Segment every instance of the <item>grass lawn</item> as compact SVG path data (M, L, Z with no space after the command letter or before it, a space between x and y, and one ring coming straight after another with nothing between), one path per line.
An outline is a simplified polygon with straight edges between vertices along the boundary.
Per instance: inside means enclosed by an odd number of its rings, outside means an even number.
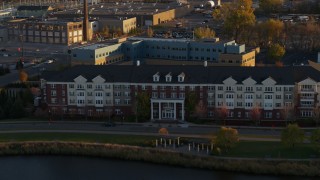
M146 136L130 135L117 135L101 134L79 133L8 133L6 134L0 134L0 142L6 142L11 141L15 142L24 141L64 141L87 142L97 142L101 143L122 144L129 145L150 146L153 140L157 139L155 138L157 137Z
M240 141L235 147L231 149L227 152L222 153L222 156L237 157L261 158L290 158L299 159L306 158L319 157L320 155L319 150L318 150L311 144L298 144L293 148L286 147L280 142L269 142L247 141Z

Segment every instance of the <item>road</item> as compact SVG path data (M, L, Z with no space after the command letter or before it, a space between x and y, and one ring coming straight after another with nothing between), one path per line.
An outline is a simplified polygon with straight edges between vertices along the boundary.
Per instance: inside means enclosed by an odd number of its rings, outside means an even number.
M179 127L176 125L160 124L162 125L149 123L141 124L118 124L114 127L105 127L102 122L97 122L93 123L89 122L58 122L56 121L51 123L47 122L17 122L13 123L9 122L5 123L0 123L0 133L9 132L28 132L45 131L52 132L50 131L75 132L86 132L90 133L95 132L97 133L126 134L157 135L160 127L166 127L172 136L185 136L200 137L211 134L216 132L220 128L217 126L205 126L189 125L189 127ZM240 127L242 128L237 128L240 135L245 137L260 136L270 136L274 138L279 138L281 129L269 128L262 128Z

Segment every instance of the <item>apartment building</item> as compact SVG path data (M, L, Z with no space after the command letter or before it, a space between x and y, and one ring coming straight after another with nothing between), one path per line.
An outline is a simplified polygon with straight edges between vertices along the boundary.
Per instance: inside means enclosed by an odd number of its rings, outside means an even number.
M109 65L111 66L76 66L57 74L45 74L41 82L41 87L43 91L43 98L53 114L63 113L68 114L85 114L89 116L96 113L101 114L120 114L127 116L135 114L136 95L143 92L149 95L150 101L150 120L177 120L184 121L190 114L187 107L191 97L196 103L195 113L203 118L216 119L221 118L219 114L223 111L228 119L242 120L252 118L254 112L259 112L259 119L274 120L286 119L290 114L302 118L311 118L317 114L320 106L319 102L320 80L319 71L310 66L278 67L232 67L178 66L144 66L140 65L134 66L125 65L119 66Z
M87 52L81 51L77 48L72 49L73 56L72 61L73 64L78 64L79 60L83 64L109 64L108 58L110 58L108 52L113 51L121 51L123 55L123 60L136 62L138 60L142 61L146 59L173 60L182 61L195 61L202 62L206 61L216 63L220 65L231 66L255 66L255 50L246 51L244 44L236 44L235 41L222 42L217 38L198 41L193 40L171 39L145 38L134 37L125 42L114 45L107 44L93 45L79 48L88 50ZM87 54L93 54L96 56L87 57ZM105 62L100 58L105 58ZM118 50L115 50L115 45Z
M82 27L83 21L76 22L68 21L54 21L56 20L50 21L29 21L25 19L15 19L17 20L12 20L8 22L8 29L9 39L19 41L23 40L25 42L45 43L60 44L68 44L79 43L83 41L82 36L83 38L82 31Z

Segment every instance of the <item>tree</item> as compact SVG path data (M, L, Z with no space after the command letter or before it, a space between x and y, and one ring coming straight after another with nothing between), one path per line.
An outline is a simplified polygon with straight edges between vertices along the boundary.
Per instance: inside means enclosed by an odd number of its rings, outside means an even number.
M253 122L257 125L260 124L261 112L261 110L259 106L255 106L251 109L250 114L251 118Z
M147 36L149 37L153 37L154 33L153 29L150 27L148 27L147 32Z
M25 83L28 79L28 75L24 70L20 70L19 73L19 78L20 82Z
M110 30L109 29L106 25L102 30L101 33L102 36L105 37L109 37Z
M268 46L269 44L281 42L282 37L284 32L284 24L283 22L279 20L270 19L266 21L258 24L257 24L255 29L257 34L258 42L261 46Z
M159 134L162 135L168 135L169 133L167 129L165 128L160 128L159 130Z
M283 1L284 0L259 0L259 9L260 9L267 14L272 13L274 13L279 12L281 7L282 7Z
M188 92L187 94L186 92L185 104L186 112L190 114L190 115L194 113L196 109L197 101L197 97L195 93L193 92Z
M215 36L215 31L207 27L199 27L194 30L194 34L197 39L212 38L216 37Z
M10 118L20 118L25 116L25 110L23 104L23 103L20 98L17 98L14 103L10 110Z
M0 119L4 119L6 117L5 112L1 106L0 107Z
M235 144L239 141L239 137L238 132L236 129L224 127L221 127L219 131L217 133L216 137L213 141L217 146L225 149L226 151L231 148L235 146Z
M320 146L320 129L318 128L319 129L314 129L312 132L310 139L311 143L312 143L317 146L318 149Z
M276 62L280 62L285 53L285 51L284 47L278 44L272 44L269 49L268 51L268 55L270 59L274 60Z
M225 121L228 115L228 110L226 106L227 105L225 105L221 106L222 107L216 109L217 118L222 122L223 122L224 125L225 123Z
M230 37L234 38L237 42L239 40L240 34L244 32L246 28L247 28L254 25L255 23L255 16L253 12L252 4L252 0L238 0L231 3L232 4L222 6L220 13L223 13L219 16L224 20L224 29Z
M296 124L289 124L286 128L282 130L281 137L281 142L285 145L294 148L295 144L303 142L304 138L304 133L302 129Z
M146 120L150 118L150 95L145 92L139 92L136 97L137 112L138 118L142 120Z

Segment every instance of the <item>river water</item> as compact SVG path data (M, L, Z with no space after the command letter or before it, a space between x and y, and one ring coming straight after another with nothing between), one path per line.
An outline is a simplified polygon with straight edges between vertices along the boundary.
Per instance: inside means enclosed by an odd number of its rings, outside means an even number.
M140 162L132 161L126 161L97 158L73 156L10 156L8 157L0 157L0 180L101 180L181 180L204 180L208 179L239 180L276 180L285 179L296 180L306 179L308 178L294 177L284 177L266 176L245 174L217 171L185 168L161 165Z

